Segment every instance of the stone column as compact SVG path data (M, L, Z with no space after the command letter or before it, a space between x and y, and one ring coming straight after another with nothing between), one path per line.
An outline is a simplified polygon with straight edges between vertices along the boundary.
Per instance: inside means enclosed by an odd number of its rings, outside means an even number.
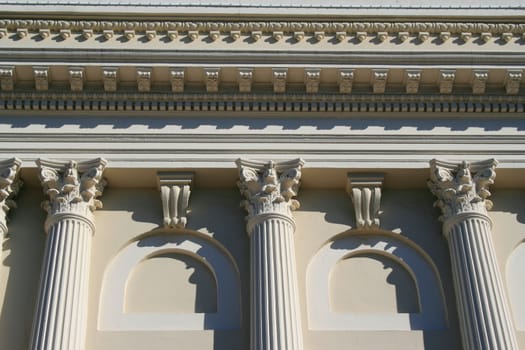
M251 261L251 350L299 350L303 348L296 270L294 240L295 223L291 212L299 206L299 202L291 198L297 195L303 160L278 163L271 162L265 163L237 160L240 176L239 189L246 199L241 203L248 212L247 221L247 232L250 237Z
M21 164L20 160L16 158L11 159L0 162L0 233L2 237L8 233L7 222L7 215L10 209L17 206L16 205L13 199L17 194L22 184L18 177Z
M101 202L95 198L101 195L105 182L101 177L107 162L103 158L78 163L73 161L66 163L43 160L38 160L39 175L45 194L50 198L42 204L48 215L45 226L47 238L42 268L37 307L34 320L31 344L31 350L83 350L86 329L91 236L95 233L94 210L101 207Z
M464 350L513 350L518 348L513 326L498 266L491 236L492 223L487 211L493 205L487 198L491 195L487 188L494 182L496 161L490 160L472 163L451 163L432 160L429 186L433 194L438 198L435 205L442 210L443 232L449 244L454 282Z

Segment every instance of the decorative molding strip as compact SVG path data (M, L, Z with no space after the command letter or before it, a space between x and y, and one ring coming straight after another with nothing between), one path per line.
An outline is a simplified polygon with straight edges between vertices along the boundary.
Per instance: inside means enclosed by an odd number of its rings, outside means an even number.
M187 221L187 215L189 211L188 207L192 184L194 177L194 173L188 172L159 172L157 175L157 180L161 195L161 199L163 207L163 226L166 228L182 228L186 227Z
M276 9L346 9L385 10L402 9L406 10L410 9L423 10L435 9L444 10L457 10L461 9L480 10L486 9L503 10L519 10L524 9L524 6L512 3L501 4L495 3L470 5L472 4L430 4L426 3L408 4L368 4L364 5L360 4L328 4L323 2L302 4L291 2L259 3L255 2L251 3L246 2L241 5L234 2L223 2L219 1L211 2L186 2L178 1L169 3L162 3L162 7L169 8L189 7L200 8L214 7L239 8L256 8L261 9L265 8ZM81 4L85 6L110 6L114 5L101 0L97 1L46 1L38 0L34 1L22 2L15 0L5 0L0 2L0 5L24 5L28 6L41 5L45 5L49 6L60 5L77 6ZM143 1L139 6L150 7L159 7L159 3L152 1ZM132 6L133 8L137 5L133 3L118 2L118 6L123 8Z
M350 95L330 94L262 94L244 95L216 94L181 94L151 93L146 94L134 93L115 93L111 94L97 93L25 93L1 92L0 97L0 110L81 111L149 111L212 112L223 111L244 112L248 111L259 112L323 112L346 113L380 112L457 113L525 113L525 104L522 96L508 95L370 95L354 94Z
M312 43L320 43L328 36L336 38L335 43L347 43L358 44L370 37L377 43L391 43L390 37L397 39L397 44L410 43L415 45L428 42L439 46L453 38L459 39L450 41L458 46L479 38L479 44L495 42L501 45L511 43L514 39L520 42L524 40L525 24L521 23L467 22L298 22L263 22L251 21L247 22L209 21L93 21L81 20L77 21L42 19L0 19L0 38L22 39L27 37L33 40L44 39L55 33L65 40L79 34L86 40L99 35L105 40L121 36L128 41L140 36L148 41L157 40L167 37L166 44L176 39L181 33L192 41L202 37L212 42L219 41L222 32L230 35L234 42L244 35L252 38L253 42L259 41L264 35L274 39L268 42L277 43L290 36L296 42L301 42L305 36L313 37ZM30 37L29 33L38 34ZM14 33L15 37L8 34ZM414 40L408 40L411 36Z
M379 217L380 213L381 188L384 178L383 174L349 173L348 172L347 191L350 196L351 196L354 208L357 229L363 229L380 228L380 223Z
M108 20L100 21L93 20L41 19L7 19L0 19L0 28L15 32L18 28L37 33L39 29L48 29L54 32L58 32L62 29L68 29L74 32L90 29L96 32L101 32L105 30L112 30L120 33L126 30L132 30L136 32L176 30L180 32L194 31L207 33L211 31L228 32L235 30L239 31L243 34L249 34L255 31L271 34L278 31L285 33L294 33L302 32L312 34L319 32L334 34L338 32L351 33L363 32L375 35L379 32L385 32L391 34L401 32L419 36L423 33L427 32L431 35L446 33L459 34L470 33L474 35L479 35L489 33L494 36L509 33L520 35L525 32L525 23L471 22L441 22L437 21L413 22L317 22L303 21L299 22L287 21L251 21L247 22L211 21L115 21Z

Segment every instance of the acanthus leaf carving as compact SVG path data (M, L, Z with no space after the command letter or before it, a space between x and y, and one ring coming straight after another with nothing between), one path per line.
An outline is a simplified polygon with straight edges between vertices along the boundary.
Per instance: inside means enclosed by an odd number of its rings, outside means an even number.
M488 198L491 194L488 187L493 184L496 174L495 169L497 165L497 161L493 159L471 163L464 161L460 163L445 162L434 159L430 163L431 170L428 185L431 191L437 198L434 205L442 210L442 215L439 220L445 221L460 214L467 213L476 213L487 216L487 210L491 209L492 203Z
M20 160L16 158L14 158L0 162L0 230L4 235L8 233L7 224L7 215L11 208L16 208L16 204L14 200L23 184L23 183L19 178L19 172L21 164Z
M101 158L90 161L78 162L72 160L65 163L39 159L36 161L39 168L39 176L44 192L49 197L41 204L48 214L48 219L46 222L46 231L55 221L55 216L59 216L62 214L70 214L82 217L93 225L93 212L97 209L102 207L102 202L96 198L101 196L104 188L106 184L106 180L102 177L107 161Z
M285 162L278 162L270 161L266 163L262 162L247 161L239 159L237 163L240 179L238 184L241 194L246 198L241 203L248 213L247 219L249 220L259 215L273 213L291 218L291 213L299 207L299 202L292 198L297 195L300 186L301 170L304 163L301 159Z

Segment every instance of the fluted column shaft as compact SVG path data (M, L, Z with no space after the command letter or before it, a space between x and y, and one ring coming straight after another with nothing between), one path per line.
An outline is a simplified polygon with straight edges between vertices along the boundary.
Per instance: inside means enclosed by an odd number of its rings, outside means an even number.
M302 340L297 283L294 240L293 238L294 228L289 221L278 218L272 218L263 221L253 227L250 240L251 250L251 289L252 293L251 308L251 350L302 349Z
M83 220L72 216L58 221L49 228L41 276L41 283L35 320L32 349L46 350L59 349L83 349L85 334L85 326L88 306L87 302L88 292L89 264L92 230L91 226Z
M491 221L487 211L493 205L488 198L490 194L487 187L494 182L497 161L493 160L471 163L464 162L460 164L432 160L431 165L431 178L429 182L430 189L438 199L435 204L442 210L443 232L448 241L463 345L464 350L517 350L518 346L501 277L491 236Z
M246 200L242 203L248 212L247 221L247 231L250 237L251 257L251 350L302 350L303 345L296 270L294 239L295 224L291 212L300 205L293 198L297 193L301 174L300 170L303 164L301 160L279 163L270 162L264 163L239 160L240 179L239 187Z
M507 350L518 349L513 327L510 316L497 263L491 236L491 226L489 220L480 215L469 216L449 227L447 232L456 296L461 324L463 345L466 350L480 350L491 349Z
M88 304L88 290L91 244L91 238L95 231L93 211L101 206L101 202L95 198L100 196L105 185L101 175L107 162L101 158L92 161L77 163L73 161L66 163L38 160L40 180L49 199L43 203L48 215L45 226L47 237L44 256L30 348L32 350L84 350Z

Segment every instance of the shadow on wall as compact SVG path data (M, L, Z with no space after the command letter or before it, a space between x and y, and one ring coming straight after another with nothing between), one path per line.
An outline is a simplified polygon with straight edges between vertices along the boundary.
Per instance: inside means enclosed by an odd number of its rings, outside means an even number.
M331 301L330 305L332 312L359 313L375 312L396 313L420 313L420 307L415 282L406 269L394 260L379 254L363 253L341 259L333 269L330 278ZM348 281L355 281L355 283L348 283Z
M203 234L188 230L168 230L158 229L144 235L121 249L108 266L104 274L99 310L99 329L113 331L153 331L218 329L233 330L241 328L241 293L238 269L231 255L215 240ZM185 279L191 281L188 271L172 269L174 262L182 263L183 270L188 266L193 268L198 266L200 271L207 271L198 278L193 275L194 281L203 282L202 276L209 274L208 280L199 287L216 287L216 293L205 290L200 291L191 288L184 291L177 284ZM175 309L164 308L157 298L169 300L172 289L178 290L176 297L182 299ZM139 277L130 287L137 286L138 292L130 291L129 281ZM149 302L144 305L144 293L151 293ZM187 309L188 303L191 299L196 307L192 310ZM158 289L165 286L168 294L160 294ZM205 300L216 295L215 304ZM198 313L200 309L207 309L210 311ZM195 293L204 293L195 299ZM131 302L134 308L125 307ZM169 276L174 280L164 281ZM153 286L143 287L152 282ZM150 268L142 269L141 265L145 266ZM177 276L168 273L175 272Z
M12 219L8 222L9 234L4 240L2 246L2 283L6 285L0 317L0 349L28 349L29 341L36 302L37 292L46 236L43 229L45 214L40 205L41 189L23 188L16 201L18 208L12 209L10 215Z
M497 131L507 127L516 130L525 130L525 121L513 119L500 119L494 120L478 118L441 118L437 120L411 119L357 118L344 119L338 118L289 118L285 119L280 116L273 118L267 117L268 113L264 113L265 117L255 118L228 117L224 116L213 118L198 117L192 118L171 118L153 116L147 117L135 116L128 118L113 118L109 117L99 118L91 116L87 118L76 118L73 125L69 117L43 117L38 120L44 127L49 129L60 128L64 126L75 126L79 129L92 129L102 126L110 126L115 130L128 129L132 127L142 127L150 130L172 128L187 130L197 129L201 127L211 127L216 130L228 130L237 127L244 127L250 130L262 130L272 127L279 127L283 130L297 130L304 127L313 127L317 130L329 130L341 128L348 130L366 130L371 128L386 130L400 130L406 128L413 128L417 130L432 130L436 128L445 128L451 131L462 131L472 128L481 128L485 131ZM23 129L34 125L34 119L22 116L10 118L3 118L4 124L10 125L12 129ZM78 116L78 112L74 113Z
M170 312L179 313L217 313L217 296L216 281L210 270L197 260L187 255L171 252L166 252L149 258L141 262L133 271L127 284L125 313L153 312L166 313Z
M448 328L448 320L440 278L434 265L428 256L412 242L401 236L384 231L362 232L352 230L339 235L319 249L310 262L307 269L307 287L308 319L310 330L352 330L356 331L417 330L442 330ZM363 306L358 303L369 297L366 288L357 292L362 298L351 306L358 309L359 313L352 310L334 310L334 299L337 300L340 289L331 288L329 277L340 264L348 261L357 263L359 269L343 269L352 273L351 279L357 283L373 284L382 291L368 291L368 293L378 293ZM395 297L390 304L397 304L393 308L387 304L379 304L385 296L385 287L389 284L385 277L396 284L413 281L412 295L416 295L417 303ZM397 265L404 274L400 281L400 275L384 276L384 271L378 274L375 268L378 262L381 267L389 268ZM350 288L345 292L352 294L353 285L336 285L341 288ZM399 313L399 310L410 310L414 312ZM383 283L371 277L374 273ZM405 286L400 290L394 291L403 293ZM349 282L348 275L342 279Z

